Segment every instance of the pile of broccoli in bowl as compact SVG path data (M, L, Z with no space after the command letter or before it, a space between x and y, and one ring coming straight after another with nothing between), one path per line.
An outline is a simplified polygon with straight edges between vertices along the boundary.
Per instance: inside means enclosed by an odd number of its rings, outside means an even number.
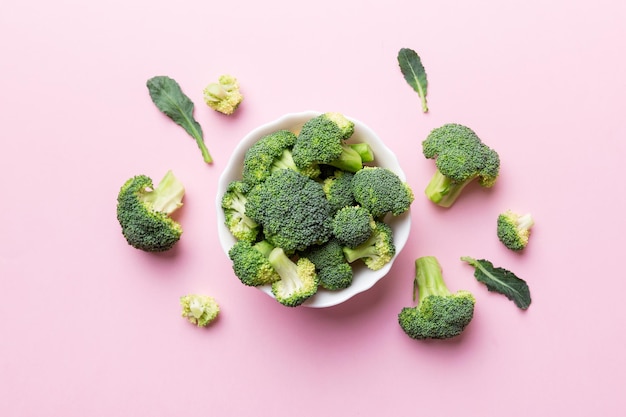
M395 155L370 128L361 122L340 113L310 111L289 114L255 129L243 138L234 151L219 181L216 201L220 243L231 263L234 275L246 286L258 288L285 306L328 307L339 304L368 289L386 275L407 241L410 230L410 207L414 196Z

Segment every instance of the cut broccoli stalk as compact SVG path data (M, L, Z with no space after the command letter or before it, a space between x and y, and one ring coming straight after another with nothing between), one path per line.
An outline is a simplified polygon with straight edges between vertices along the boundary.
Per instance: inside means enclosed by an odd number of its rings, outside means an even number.
M374 154L373 150L369 144L364 142L360 143L352 143L348 145L359 154L363 163L370 162L374 161Z
M350 145L345 143L341 143L342 151L339 157L329 162L327 164L345 171L350 172L355 172L360 170L363 166L363 160L360 153Z
M295 262L286 255L282 248L277 247L272 250L268 257L269 262L281 278L272 284L272 292L278 302L286 306L293 307L300 305L316 293L319 285L319 280L316 273L314 264L306 258L302 257Z
M171 170L169 170L160 182L157 187L151 190L145 190L139 194L140 200L149 205L155 211L170 215L175 211L182 206L182 201L185 191L183 184L176 178Z
M477 177L472 177L460 182L452 179L444 175L437 169L425 189L426 196L433 202L442 207L450 207L458 198L465 187Z

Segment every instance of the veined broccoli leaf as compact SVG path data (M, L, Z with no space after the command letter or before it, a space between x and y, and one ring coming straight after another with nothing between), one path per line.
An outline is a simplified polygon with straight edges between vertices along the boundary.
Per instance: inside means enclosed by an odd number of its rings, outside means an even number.
M398 61L402 74L407 82L417 93L421 99L422 109L424 113L428 112L428 108L426 99L428 82L426 73L419 56L414 50L407 48L401 48L398 54Z
M195 139L206 163L212 163L212 158L204 142L203 133L201 126L194 118L193 114L194 110L194 103L182 91L178 83L172 78L165 76L155 76L147 81L147 87L152 100L159 110L165 114L176 123L185 129L187 133Z
M531 303L531 298L529 288L526 282L518 277L510 271L499 267L494 267L492 263L483 259L476 259L465 256L460 258L475 268L474 276L479 282L484 283L489 291L496 292L504 295L510 300L514 302L519 308L524 310L528 308Z

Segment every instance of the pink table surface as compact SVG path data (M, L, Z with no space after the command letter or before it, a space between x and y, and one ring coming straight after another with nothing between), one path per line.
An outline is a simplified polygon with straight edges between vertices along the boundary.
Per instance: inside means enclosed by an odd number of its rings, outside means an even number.
M0 416L320 416L324 415L623 416L625 405L626 347L624 302L625 159L624 95L626 91L626 3L618 0L481 2L347 1L287 2L125 1L91 2L62 0L5 2L0 13L1 168L3 238L0 245ZM219 245L214 204L218 179L237 142L250 130L284 113L309 110L340 111L370 125L397 154L415 193L410 240L388 275L371 289L334 308L285 308L260 291L240 285ZM438 209L422 195L434 166L421 155L421 141L431 129L447 122L466 123L501 154L502 168L498 184L490 191L471 186L452 209ZM158 179L171 168L188 189L179 218L185 231L175 251L155 256L132 249L123 239L115 216L116 194L127 177L142 173ZM477 298L475 318L462 337L449 341L419 342L407 338L397 324L397 312L410 304L415 257L437 255L450 288L471 290ZM156 110L147 93L145 81L156 74L175 77L193 101L215 164L205 165L193 140ZM474 280L471 268L458 259L463 255L486 258L517 273L529 283L534 301L525 313ZM522 255L507 251L495 238L495 216L506 208L532 212L536 221L531 243ZM224 72L238 76L246 100L234 117L224 117L202 103L202 88ZM428 71L430 113L421 114L418 98L401 77L395 56L402 46L418 50ZM218 321L208 329L198 329L180 317L179 296L194 292L212 294L223 308Z

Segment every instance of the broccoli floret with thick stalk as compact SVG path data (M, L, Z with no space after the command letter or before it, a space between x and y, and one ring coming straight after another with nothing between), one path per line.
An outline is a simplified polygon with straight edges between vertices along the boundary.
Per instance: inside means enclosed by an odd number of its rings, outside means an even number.
M344 256L350 264L360 259L364 262L367 267L372 270L378 270L382 268L391 261L396 252L395 246L393 240L393 231L389 225L380 221L376 221L375 227L369 239L360 245L354 248L343 247Z
M304 168L314 164L327 164L348 172L355 172L361 169L363 165L363 160L360 153L356 149L345 142L354 132L354 123L341 114L329 112L310 119L302 126L293 149L293 157L297 167Z
M337 211L333 219L332 228L333 226L333 236L343 245L349 248L354 248L365 242L371 235L376 226L375 220L367 209L357 205L355 206L346 206Z
M246 214L261 225L266 238L273 246L283 248L288 254L297 251L301 251L312 245L324 243L330 238L332 230L332 213L321 184L310 178L292 170L279 170L274 172L263 182L254 186L248 194L248 198L246 206Z
M438 260L430 255L416 259L415 264L416 270L415 274L413 300L415 301L415 291L419 294L417 306L403 308L399 314L398 319L400 326L407 335L414 339L445 339L454 337L462 333L473 317L475 298L469 291L461 290L454 293L450 292L443 279L442 271Z
M308 249L303 255L315 265L320 284L323 288L333 291L344 289L350 286L353 280L353 270L350 264L346 260L343 253L343 247L336 239L332 238L324 244L315 246Z
M260 229L259 224L245 214L245 208L247 201L247 194L252 186L240 180L230 181L222 198L221 204L225 217L225 223L232 235L238 240L255 241Z
M339 170L335 170L331 176L325 178L323 182L323 189L330 204L333 211L334 212L344 207L356 204L352 190L352 178L354 174L352 173Z
M388 213L397 216L409 210L410 206L414 199L414 195L410 187L406 182L402 181L398 175L392 171L383 167L374 166L372 167L366 167L355 173L352 182L352 187L355 200L359 205L365 208L371 213L374 218L380 218L384 216Z
M121 226L123 235L131 246L149 252L162 252L171 249L180 239L182 232L182 226L170 217L172 213L182 206L182 200L185 192L183 184L175 178L172 171L168 171L156 188L150 177L143 175L136 176L127 180L120 190L117 199L117 218Z
M467 127L459 124L447 124L432 130L422 144L423 153L426 158L435 160L436 170L425 190L426 196L433 202L443 207L449 207L453 205L460 195L465 186L476 179L481 186L488 188L494 185L499 174L500 161L498 153L484 144L474 131Z
M182 307L182 317L186 318L188 321L200 327L205 327L216 319L220 310L219 306L215 299L209 296L196 294L193 294L180 297L180 303Z
M271 284L280 278L269 262L268 257L270 253L274 248L272 245L265 241L261 241L253 244L251 242L242 240L235 243L229 250L229 257L232 262L233 271L243 284L249 286L258 286Z
M218 82L210 83L203 91L205 103L211 108L226 115L231 115L239 106L243 100L243 95L241 94L238 82L236 78L230 75L223 75L218 78Z
M320 172L319 167L315 164L310 165L302 168L298 168L293 160L292 149L297 137L293 132L286 130L280 130L266 135L262 137L247 150L244 157L242 175L243 181L252 184L257 184L265 180L275 171L281 169L290 169L301 173L312 178L316 178Z
M278 247L272 250L268 257L269 262L281 278L271 285L271 291L277 301L282 304L289 307L295 307L300 305L317 293L319 285L319 279L316 273L315 266L308 258L301 257L294 261L286 255L282 248Z
M531 214L527 213L522 215L509 210L499 215L497 221L497 235L500 241L509 249L515 251L520 251L527 247L531 229L534 224L534 220Z

